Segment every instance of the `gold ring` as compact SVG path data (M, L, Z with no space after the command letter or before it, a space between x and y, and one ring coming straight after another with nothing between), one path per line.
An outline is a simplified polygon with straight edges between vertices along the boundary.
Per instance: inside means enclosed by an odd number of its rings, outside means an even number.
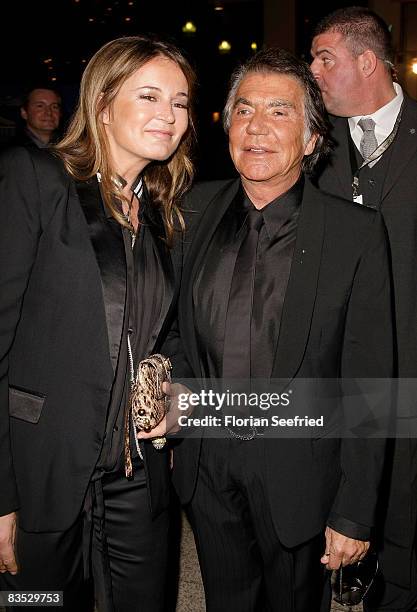
M160 437L152 439L152 443L155 449L158 450L162 450L164 447L167 441L166 437L164 436L162 437Z

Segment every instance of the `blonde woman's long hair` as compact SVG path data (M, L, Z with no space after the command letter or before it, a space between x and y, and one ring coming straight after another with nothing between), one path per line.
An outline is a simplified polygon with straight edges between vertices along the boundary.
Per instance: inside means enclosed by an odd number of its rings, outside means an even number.
M68 172L75 180L86 181L100 171L102 193L106 205L114 217L121 225L131 228L123 214L120 203L126 199L121 190L121 186L114 181L115 173L111 163L104 126L100 118L102 111L111 104L124 82L137 70L153 58L162 56L174 61L184 73L189 87L189 120L188 127L177 149L169 159L162 162L153 162L146 167L142 174L153 205L160 209L165 226L167 242L171 245L177 218L182 230L185 224L177 203L190 186L194 173L191 152L195 137L194 119L192 109L193 94L196 82L195 72L181 52L173 45L153 37L143 36L116 38L107 43L95 53L86 67L81 81L78 105L64 137L54 148L55 153L61 158Z

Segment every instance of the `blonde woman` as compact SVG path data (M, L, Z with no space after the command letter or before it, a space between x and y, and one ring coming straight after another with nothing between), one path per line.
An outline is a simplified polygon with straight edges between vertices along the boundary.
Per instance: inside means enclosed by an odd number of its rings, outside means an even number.
M95 596L100 612L156 611L163 609L167 543L169 488L169 456L167 448L156 449L148 439L137 444L128 411L129 367L160 348L169 325L175 288L173 260L169 248L175 241L174 227L184 224L176 203L192 180L190 153L193 131L190 107L195 79L189 63L173 45L144 36L115 39L102 47L88 63L82 79L79 104L66 135L52 153L15 148L0 161L0 199L2 222L0 229L0 280L2 288L0 310L0 590L63 591L63 610L93 610Z

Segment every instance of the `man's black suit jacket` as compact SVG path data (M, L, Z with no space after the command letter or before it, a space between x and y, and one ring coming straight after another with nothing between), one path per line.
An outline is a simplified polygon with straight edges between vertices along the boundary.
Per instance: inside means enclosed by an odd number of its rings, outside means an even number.
M121 226L105 213L96 178L77 185L65 172L61 163L46 151L17 148L4 154L0 161L0 203L1 207L0 244L0 516L18 509L20 526L29 531L60 531L69 528L79 513L102 446L110 395L121 341L126 291L126 263ZM149 219L140 229L145 233L144 239L157 260L158 276L148 282L162 283L164 296L154 328L150 330L144 346L144 353L157 351L168 330L174 292L173 265L154 219ZM157 513L167 506L169 495L168 452L156 452L150 443L145 443L145 460L153 512Z
M417 103L405 94L403 111L398 132L389 155L389 164L383 187L380 209L386 225L389 240L395 304L396 356L395 372L403 379L417 378L417 148ZM391 481L389 496L384 503L388 505L384 528L385 539L382 563L385 575L391 581L405 586L409 583L412 550L415 539L417 520L417 440L400 439L390 451L393 455L393 471L385 477ZM336 146L329 160L317 180L318 186L324 191L352 200L352 177L349 153L349 132L347 119L332 117L333 135ZM399 390L398 415L406 426L410 419L416 420L417 416L415 393L410 394L407 381L404 387L400 382ZM385 512L385 508L381 508L381 517Z
M320 193L306 181L299 220L296 245L283 310L279 337L273 369L273 378L284 378L390 377L392 373L392 323L389 272L385 231L380 216L370 209L352 208L351 203ZM373 522L384 452L384 440L346 440L325 438L321 439L265 439L268 469L266 480L277 531L284 546L294 546L311 538L322 530L331 515L331 526L353 537L357 532L368 535ZM193 284L211 238L238 189L239 181L235 180L219 185L203 184L194 188L188 197L187 206L194 211L203 210L186 258L179 304L179 319L182 342L194 376L202 376L194 323ZM185 438L175 451L174 466L174 483L183 503L189 502L195 489L201 440Z

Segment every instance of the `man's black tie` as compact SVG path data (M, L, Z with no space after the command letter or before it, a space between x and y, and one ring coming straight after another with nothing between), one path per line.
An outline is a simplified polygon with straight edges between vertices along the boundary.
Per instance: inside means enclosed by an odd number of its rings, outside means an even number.
M248 212L246 223L248 231L240 247L235 264L230 293L226 318L223 357L223 378L250 379L251 369L251 324L254 284L256 268L256 260L259 231L263 223L263 213L252 207Z

